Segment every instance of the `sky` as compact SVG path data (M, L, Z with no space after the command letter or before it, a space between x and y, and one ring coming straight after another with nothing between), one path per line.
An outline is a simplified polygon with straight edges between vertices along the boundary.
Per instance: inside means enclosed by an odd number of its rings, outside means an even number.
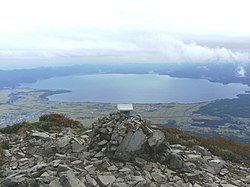
M200 63L215 62L227 62L246 63L250 62L250 26L249 22L250 14L250 0L154 0L77 0L0 0L0 69L4 68L45 66L95 62L114 63L127 62L140 63L144 62L151 63L157 62L166 63L185 63L196 62Z

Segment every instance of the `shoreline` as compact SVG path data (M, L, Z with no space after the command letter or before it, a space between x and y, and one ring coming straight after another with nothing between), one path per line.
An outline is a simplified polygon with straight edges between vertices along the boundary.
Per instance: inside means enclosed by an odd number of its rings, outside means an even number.
M53 101L51 100L47 97L58 94L69 93L73 91L69 90L57 90L43 89L34 89L40 92L41 91L42 91L45 93L39 96L39 98L43 100L49 101ZM33 89L32 87L31 89Z

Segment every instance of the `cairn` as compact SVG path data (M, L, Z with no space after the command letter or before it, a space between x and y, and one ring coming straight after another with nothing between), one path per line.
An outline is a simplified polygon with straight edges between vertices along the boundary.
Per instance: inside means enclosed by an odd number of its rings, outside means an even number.
M147 160L153 160L159 162L163 164L168 164L176 169L181 169L183 166L183 162L181 157L177 155L172 153L170 146L166 139L167 134L164 133L155 126L151 126L151 122L149 120L143 119L140 115L132 116L127 115L123 113L118 112L116 113L112 113L109 115L99 119L92 124L92 133L90 136L90 140L89 149L97 152L96 155L105 155L112 159L115 159L121 161L135 161L137 157Z

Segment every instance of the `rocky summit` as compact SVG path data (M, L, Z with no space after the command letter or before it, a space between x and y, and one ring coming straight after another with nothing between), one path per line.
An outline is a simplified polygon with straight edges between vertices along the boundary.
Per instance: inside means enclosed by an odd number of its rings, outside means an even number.
M129 116L118 112L110 114L102 118L97 119L92 125L90 130L79 132L66 127L62 132L54 133L42 132L31 130L21 134L0 134L0 141L9 141L9 148L2 149L0 161L1 166L0 175L0 186L7 187L13 186L24 187L28 186L33 187L39 186L43 187L47 186L52 187L96 187L163 187L167 186L182 187L182 186L193 187L205 186L210 187L219 187L250 186L250 169L224 160L211 154L209 150L201 146L187 147L179 144L171 145L167 140L170 135L140 116Z

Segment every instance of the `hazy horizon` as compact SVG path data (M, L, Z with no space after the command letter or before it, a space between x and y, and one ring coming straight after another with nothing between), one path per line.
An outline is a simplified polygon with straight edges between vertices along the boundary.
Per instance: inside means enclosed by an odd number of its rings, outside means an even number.
M246 0L217 1L213 0L207 1L190 0L186 2L181 0L173 1L163 0L149 1L135 0L121 1L109 0L105 1L65 0L39 0L35 1L29 0L18 1L14 0L0 2L0 69L9 69L27 67L54 66L69 65L85 63L155 63L167 63L171 62L184 63L195 62L199 63L216 62L233 62L241 64L250 62L250 28L248 21L250 14L248 9L250 2Z

